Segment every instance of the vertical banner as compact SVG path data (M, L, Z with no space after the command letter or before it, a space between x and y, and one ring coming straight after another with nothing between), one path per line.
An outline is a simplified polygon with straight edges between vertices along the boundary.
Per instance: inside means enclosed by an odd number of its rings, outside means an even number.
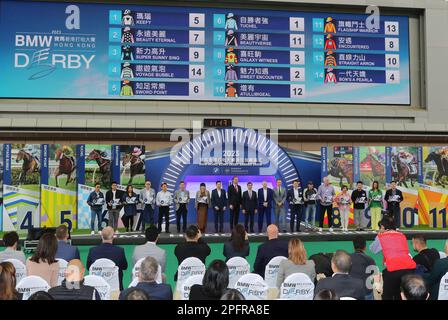
M94 190L95 183L100 183L102 192L105 193L109 189L112 176L111 170L112 154L112 145L96 144L87 144L82 146L84 147L84 157L77 158L83 161L82 165L84 169L78 182L77 201L77 219L78 229L90 229L90 208L87 204L88 195ZM107 225L107 209L105 204L103 209L102 222L103 226Z
M76 150L77 160L76 158L77 166L76 170L77 182L79 184L85 184L85 177L84 173L85 169L85 144L81 144L76 146Z
M118 145L112 145L112 162L111 166L112 176L112 181L117 181L115 182L120 183L120 146Z
M40 226L40 173L42 165L41 150L41 146L37 144L7 144L5 148L5 161L3 215L3 231L10 231L14 230L21 234L27 233L29 228Z
M323 179L323 178L327 176L328 174L328 152L328 148L326 147L321 147L321 183Z
M0 231L4 230L3 229L3 216L2 212L3 208L3 182L4 162L4 147L1 143L0 146Z
M418 147L417 152L417 157L418 175L418 179L417 179L419 184L423 183L423 149L422 147Z
M351 187L355 188L354 184L358 181L360 180L360 148L356 146L357 147L353 147L353 185L351 186L349 186L349 188Z
M337 186L342 187L342 185L347 185L350 189L353 184L353 146L333 146L332 151L327 160L328 164L328 169L330 180L330 182Z
M78 150L77 145L65 144L51 144L42 149L47 151L43 153L43 159L46 159L46 166L42 166L47 169L42 171L41 200L41 226L54 227L62 224L66 224L70 230L76 227L76 218L77 208L76 195L77 183L76 179L77 171L77 157L76 150Z
M390 147L386 147L385 151L386 155L386 184L389 184L392 180L392 171L391 160L391 156L392 148Z

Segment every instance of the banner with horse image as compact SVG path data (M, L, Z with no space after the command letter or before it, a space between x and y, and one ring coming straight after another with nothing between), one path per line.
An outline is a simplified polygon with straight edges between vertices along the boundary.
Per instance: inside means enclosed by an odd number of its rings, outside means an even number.
M359 156L360 160L359 162L360 180L363 181L364 185L371 187L373 181L378 181L380 188L384 187L386 183L386 152L384 146L360 146L359 149Z
M111 180L111 160L112 150L111 145L99 144L85 144L85 154L84 177L85 185L89 186L94 187L95 183L100 183L101 187L105 189L109 189Z
M144 188L145 180L145 145L119 145L120 167L120 175L118 180L119 184L124 185L132 184L135 189L140 189Z
M26 234L29 228L40 226L40 203L41 153L41 144L5 144L3 151L4 166L3 185L3 231L10 231L14 230L21 234Z
M429 146L427 147L423 147L423 182L425 185L444 189L448 189L448 146Z
M396 147L392 146L390 150L390 167L386 169L390 171L390 177L397 182L397 186L401 186L405 188L418 189L419 183L423 182L422 153L422 147L406 146L400 146Z
M45 157L47 170L46 174L42 173L42 177L46 176L46 182L42 178L41 193L41 226L54 227L64 223L68 226L70 230L76 228L77 215L77 196L76 192L77 186L76 176L77 172L77 153L76 155L77 146L70 144L52 144L48 145L48 156Z
M333 146L332 148L328 148L327 152L331 150L327 157L328 165L328 175L331 183L338 186L346 185L350 190L353 186L354 176L353 163L354 159L353 155L353 151L354 151L352 146Z

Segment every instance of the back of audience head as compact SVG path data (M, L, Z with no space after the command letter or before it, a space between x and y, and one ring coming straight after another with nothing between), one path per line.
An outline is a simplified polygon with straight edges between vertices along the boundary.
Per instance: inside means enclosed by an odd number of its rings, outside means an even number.
M4 262L0 263L0 300L14 300L18 298L18 294L15 288L16 286L16 277L15 275L16 271L14 265L10 262Z
M329 289L324 289L320 291L315 295L314 300L340 300L338 296L333 290Z
M49 232L43 234L40 238L36 249L33 255L30 260L37 263L43 262L48 264L52 264L57 262L55 257L57 250L58 245L57 240L54 234Z
M126 293L124 297L124 300L150 300L150 299L147 293L143 290L139 288L134 287L134 288L129 289Z
M112 227L108 226L101 231L101 235L103 242L113 243L114 234L114 230Z
M427 300L429 297L429 293L427 288L423 279L420 275L414 274L410 274L402 277L401 282L400 288L401 292L401 296L403 300Z
M353 245L355 250L365 251L366 247L366 240L363 236L359 235L353 239Z
M245 300L245 298L243 294L239 291L235 289L229 289L221 296L220 300L235 301Z
M288 255L289 255L288 259L292 261L294 264L298 265L302 265L306 264L307 259L307 255L306 250L303 243L300 239L296 238L294 238L289 240L288 247Z
M70 282L78 282L83 280L84 278L85 272L85 268L81 260L77 259L73 259L68 262L68 264L65 273L65 279Z
M11 248L12 247L16 248L19 240L19 237L17 233L18 232L12 231L4 234L3 237L4 246L7 247Z
M203 290L207 295L215 297L221 297L227 289L229 282L229 271L227 266L225 262L221 260L215 260L210 263L207 269L203 278Z
M388 216L384 216L382 220L379 222L379 226L381 230L385 231L386 230L396 230L396 225L393 217Z
M34 293L27 299L30 300L54 300L54 299L48 292L42 291L38 291Z
M139 281L142 282L151 282L156 281L158 270L158 263L156 259L152 257L146 257L142 262L140 267L139 274Z
M422 234L417 234L412 237L412 243L414 251L418 252L426 248L427 248L427 244L425 236Z
M234 249L239 251L243 249L246 238L246 233L245 228L242 224L238 224L232 229L232 233L231 238Z
M274 224L270 224L267 228L267 235L269 240L276 239L278 238L278 234L279 232L278 227Z
M185 234L187 240L190 241L196 241L198 240L200 236L200 232L199 228L195 225L191 225L187 227Z
M56 236L57 240L65 241L69 238L69 234L68 229L66 225L62 224L56 228Z
M157 227L153 226L149 226L145 231L145 236L147 241L150 242L157 242L159 234Z
M349 273L351 268L351 258L350 256L346 251L342 250L337 250L334 254L331 260L331 262L332 268L334 273Z

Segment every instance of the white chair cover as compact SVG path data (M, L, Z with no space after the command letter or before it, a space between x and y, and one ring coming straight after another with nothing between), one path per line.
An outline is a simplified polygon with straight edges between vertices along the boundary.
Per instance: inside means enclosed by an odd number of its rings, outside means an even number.
M203 280L203 275L195 275L190 277L185 281L184 281L180 291L180 296L181 300L189 300L189 296L191 288L193 285L197 284L201 285Z
M277 277L280 263L282 260L286 260L287 258L283 256L278 256L273 258L272 258L266 266L265 271L265 276L264 278L270 289L271 288L277 288Z
M30 296L34 293L39 291L43 291L47 292L50 288L50 287L46 281L42 278L38 276L26 276L28 277L24 277L16 286L16 289L18 292L23 294L23 296L22 300L28 300Z
M101 298L101 300L110 300L111 288L110 286L105 279L99 276L93 275L89 275L84 277L84 284L90 286L94 287L98 292Z
M27 271L26 267L20 260L14 259L6 259L8 260L4 260L13 264L16 271L16 283L19 283L22 279L26 277L27 273Z
M191 276L198 275L204 275L206 270L205 266L200 259L199 259L195 257L190 257L186 259L179 265L178 270L178 276L177 281L176 290L179 291L183 284L183 282Z
M441 279L440 283L438 296L438 300L448 300L448 271Z
M252 273L244 275L236 282L235 288L242 293L246 300L266 300L268 292L268 285L260 275Z
M62 259L57 259L58 261L59 266L58 279L57 284L60 285L65 278L65 272L67 268L68 263L66 260Z
M105 279L110 286L111 291L115 291L120 289L119 286L119 269L114 262L109 259L102 258L97 260L90 266L89 271L89 275L96 275L101 277Z
M295 273L288 276L284 281L281 286L280 291L280 298L284 299L293 300L313 300L314 294L314 284L311 280L306 274L302 273Z
M249 273L250 273L250 266L246 259L245 259L241 257L234 257L230 259L229 259L226 264L227 264L229 271L229 288L234 288L235 285L237 281L240 277Z

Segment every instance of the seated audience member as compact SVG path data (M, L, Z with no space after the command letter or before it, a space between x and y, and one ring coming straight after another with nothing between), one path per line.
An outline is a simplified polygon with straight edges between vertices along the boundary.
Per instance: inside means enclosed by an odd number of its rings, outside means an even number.
M222 295L220 300L234 301L238 301L245 300L245 298L243 294L239 291L235 289L229 289Z
M123 289L123 271L127 269L128 265L125 254L124 249L120 247L113 245L114 232L113 228L108 226L101 231L102 242L103 243L99 245L90 249L88 254L87 261L87 270L97 260L101 258L109 259L113 261L119 269L119 275L120 291L124 290Z
M423 274L423 277L429 290L430 294L430 300L437 300L438 298L440 283L441 279L448 271L448 257L436 260L433 266L430 273ZM445 244L445 252L448 256L448 239Z
M158 269L158 263L156 259L152 257L146 257L142 262L140 269L138 273L138 284L133 288L129 288L120 293L119 300L126 300L125 298L128 294L131 289L137 288L142 290L148 295L149 299L154 300L172 300L173 296L171 286L166 284L159 284L156 282Z
M277 279L277 287L279 288L285 279L290 275L294 273L303 273L307 275L313 283L315 280L316 274L314 261L310 260L307 260L307 254L304 246L302 241L296 238L289 240L288 249L288 260L281 261L278 272Z
M335 292L336 291L334 291L330 289L323 289L316 293L314 300L339 300L339 298Z
M73 259L68 262L67 268L65 272L65 278L62 282L60 286L53 287L47 292L56 300L102 300L99 294L95 288L84 284L84 280L85 270L84 266L79 259Z
M223 251L223 255L226 257L226 261L234 257L239 257L246 258L250 252L250 248L247 234L245 228L242 224L238 224L233 228L231 237L230 241L224 243Z
M425 283L423 279L420 275L414 274L410 274L402 277L400 286L401 296L402 300L428 300L429 296L429 293L426 287Z
M324 253L320 253L314 254L309 257L310 260L314 261L315 265L316 276L317 275L323 275L326 277L330 277L333 275L333 271L331 267L331 260L334 254L332 253Z
M279 231L277 226L274 224L268 225L267 232L268 240L259 246L254 264L254 273L258 274L264 278L265 270L266 266L273 257L280 256L288 257L288 242L278 239L278 235Z
M36 250L31 258L26 261L27 275L30 276L32 275L41 277L47 282L50 287L53 287L57 285L59 266L55 256L56 254L58 244L55 235L51 233L44 233L39 240Z
M175 248L174 253L178 261L179 266L186 258L195 257L201 260L205 265L205 259L211 254L211 250L207 243L202 239L202 235L198 227L194 225L187 226L187 229L185 235L185 242L178 244ZM175 281L177 281L177 271L175 277Z
M143 290L139 288L137 288L133 287L135 288L130 288L126 290L126 294L119 300L150 300L150 298L147 293Z
M227 266L225 262L221 260L213 260L210 264L206 271L205 276L204 274L202 285L192 285L190 293L189 300L220 300L223 294L227 291L229 282L229 271Z
M27 299L30 300L55 300L48 292L42 291L38 291L34 293Z
M135 247L132 258L133 262L133 266L135 263L142 258L151 257L155 258L160 266L161 266L162 272L165 272L166 262L166 254L165 250L157 246L157 242L159 237L159 233L156 226L149 226L145 231L146 243Z
M440 257L438 250L434 248L428 248L427 245L425 236L420 234L421 235L416 235L412 237L412 243L414 251L419 253L413 257L413 259L418 267L418 265L422 266L422 273L430 272L434 264Z
M350 276L349 273L351 266L351 260L350 255L345 251L339 250L334 253L331 263L333 271L332 277L324 278L318 282L315 288L316 293L324 289L331 289L340 297L351 297L360 300L365 300L365 293L364 284L362 280Z
M23 295L16 291L16 279L15 275L16 271L13 264L10 262L0 262L0 300L21 300Z
M68 243L69 235L68 228L64 225L60 225L56 230L56 237L58 241L58 246L56 254L56 258L59 259L63 259L68 262L71 260L76 259L80 259L79 249L75 246L73 246Z
M376 254L382 251L383 255L385 268L382 273L383 285L382 300L400 300L401 298L400 289L401 277L407 274L414 273L416 266L416 264L409 254L409 250L407 240L403 233L397 231L396 228L394 218L386 215L380 222L380 229L377 236L370 246L370 251Z
M364 285L366 292L366 300L372 300L374 299L372 287L367 285L367 280L374 272L376 268L375 260L369 256L365 253L366 249L366 241L364 237L360 236L356 236L353 241L354 249L354 253L350 254L352 265L350 272L350 275L355 278L361 279L365 285Z
M21 261L24 265L26 262L26 258L24 253L20 250L18 250L19 241L19 237L17 233L18 232L13 231L12 232L8 232L3 235L3 242L5 247L6 247L4 251L0 252L0 262L2 262L8 259L15 259Z

